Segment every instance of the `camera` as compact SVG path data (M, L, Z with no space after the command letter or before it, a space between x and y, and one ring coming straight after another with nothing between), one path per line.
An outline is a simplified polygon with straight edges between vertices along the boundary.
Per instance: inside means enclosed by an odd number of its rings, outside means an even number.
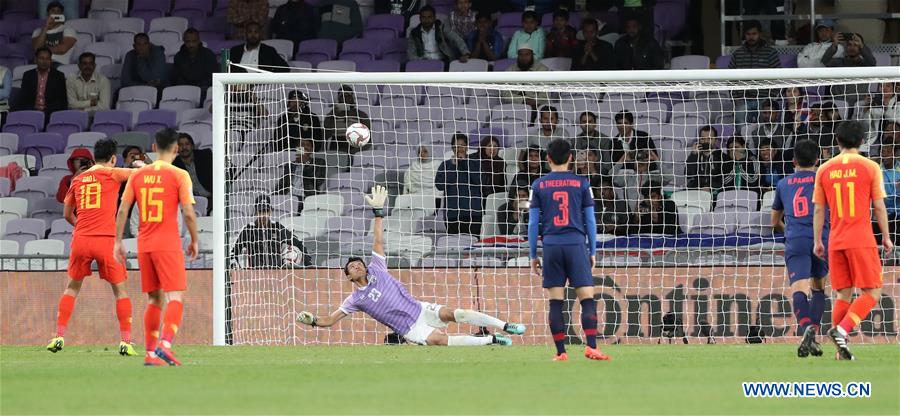
M698 148L701 150L705 151L710 150L710 146L709 143L701 142L698 144Z
M66 20L65 15L59 14L54 14L50 16L54 22L60 23L64 23Z

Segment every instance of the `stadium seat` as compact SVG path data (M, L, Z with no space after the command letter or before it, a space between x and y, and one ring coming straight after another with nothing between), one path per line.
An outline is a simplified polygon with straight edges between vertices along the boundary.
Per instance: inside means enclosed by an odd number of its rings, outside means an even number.
M66 145L66 141L62 136L57 133L34 133L25 136L22 140L20 150L23 154L35 156L37 164L33 166L39 171L42 165L42 157L51 154L63 153Z
M423 256L432 252L432 242L429 237L421 235L407 235L399 236L388 234L384 236L385 253L389 256L398 256L407 259L410 264L416 264Z
M147 110L143 111L138 114L138 120L133 129L134 130L148 133L152 137L158 131L165 128L171 128L177 126L177 113L171 110L161 109L159 110Z
M118 91L120 87L120 83L122 64L114 64L110 65L107 65L99 68L100 73L109 79L111 91Z
M72 134L81 132L87 129L89 118L88 112L77 110L54 111L50 116L50 119L45 131L49 133L57 133L66 139Z
M385 29L392 32L394 38L399 38L404 28L404 20L402 15L394 14L372 14L366 20L364 35L373 29Z
M50 227L52 233L52 224L54 221L63 217L63 203L62 203L55 199L55 191L52 196L45 198L29 201L29 217L42 220L44 221L47 227Z
M157 103L157 89L149 86L132 86L120 88L116 109L129 111L133 113L152 109L156 107Z
M376 60L372 61L357 62L357 70L360 72L400 72L400 62L392 60Z
M320 194L307 197L304 200L302 215L320 215L337 217L344 214L343 198L339 195L333 194ZM330 229L334 229L336 228L328 227Z
M101 133L107 136L130 130L132 127L133 114L129 111L115 110L108 110L95 113L94 120L90 131Z
M133 35L144 32L145 26L145 22L141 19L128 17L126 18L120 18L107 21L104 22L105 29L104 40L110 33L125 33Z
M196 22L206 17L212 12L213 4L213 0L176 0L172 8L171 15L185 18L196 26Z
M193 127L209 129L211 132L212 126L212 120L211 113L205 108L199 108L195 109L189 109L179 113L180 119L179 124L179 128L189 128Z
M771 235L774 231L771 225L771 211L755 212L746 213L738 217L738 221L736 229L736 233L745 233L761 235Z
M702 190L686 190L684 191L678 191L673 193L669 198L679 207L693 206L700 209L704 212L709 212L712 205L712 197L710 193Z
M683 55L683 56L672 57L670 69L708 69L710 66L710 58L704 55Z
M25 65L21 65L13 68L12 71L13 71L12 76L13 81L12 86L14 88L21 88L21 83L25 72L36 68L36 65L32 64L27 64Z
M396 61L402 63L406 62L408 57L407 47L407 43L406 39L399 38L401 39L392 39L385 42L382 45L380 59Z
M716 58L715 63L715 67L718 69L727 69L729 64L731 60L731 55L724 55Z
M406 64L406 72L444 72L444 63L439 60L414 60L416 61L411 61Z
M4 257L12 255L16 255L20 254L20 246L17 241L11 240L0 239L0 253L2 253ZM9 270L15 268L6 261L9 259L4 259L3 262L2 270Z
M28 241L41 239L45 236L46 227L43 220L30 218L23 218L21 219L13 219L7 222L4 229L3 239L16 241L23 245Z
M302 41L298 46L294 59L299 60L307 61L316 66L321 61L336 59L338 46L337 41L330 39L312 39L310 40Z
M722 235L732 233L737 223L737 215L733 213L717 212L704 212L693 217L693 222L691 225L691 233L696 234Z
M133 0L131 10L129 14L132 17L140 18L149 24L155 19L162 18L168 14L169 10L170 2L159 2L155 0ZM153 30L153 26L149 26L149 30Z
M121 20L128 14L128 0L93 0L90 4L91 7L88 13L88 17L95 19L101 20L105 23L109 23L117 20Z
M59 184L53 182L50 178L38 176L32 177L24 177L19 179L16 183L16 189L12 193L13 197L23 198L30 201L56 195L57 188Z
M85 48L85 52L90 52L96 54L96 64L98 68L108 65L121 62L123 54L121 44L110 42L96 42L89 45Z
M18 149L18 143L19 141L18 134L4 132L0 134L0 156L4 156L12 154L17 153Z
M179 127L179 132L183 132L189 134L193 140L194 144L197 149L211 149L213 144L212 141L212 130L200 124L187 125L183 128Z
M376 59L380 54L381 47L378 40L369 38L363 38L359 39L349 39L342 44L342 49L339 58L342 60L350 60L356 62L371 61Z
M129 132L124 132L111 135L110 138L114 139L117 143L117 154L121 154L125 147L133 145L133 146L137 146L146 151L150 151L153 138L154 137L145 132L139 131L133 131Z
M3 128L3 132L17 134L19 138L23 138L27 134L35 133L43 131L45 116L43 112L30 110L23 110L10 112L7 117L6 123Z
M740 211L749 212L757 210L758 200L758 196L756 192L747 190L730 190L723 191L717 194L714 212Z
M100 37L103 25L100 20L89 18L82 18L78 19L73 19L66 22L65 26L73 30L77 33L81 33L89 35L92 42L96 42Z
M328 230L325 226L329 217L316 215L308 216L300 215L302 216L287 216L280 219L281 224L293 232L296 237L300 239L305 239L311 237L318 237L324 235Z
M464 63L458 60L450 61L449 68L449 72L484 72L488 71L488 62L482 59L469 59Z
M11 190L11 183L10 179L4 176L0 176L0 198L9 197Z
M85 148L92 150L96 142L106 137L106 134L98 132L81 132L77 133L74 133L68 136L65 152L68 153L77 148Z
M356 62L349 60L326 60L319 62L316 66L316 70L319 72L356 72Z
M760 210L765 211L770 210L771 208L775 197L776 191L772 190L774 191L769 191L764 194L761 201L761 205Z
M294 54L294 46L292 40L282 39L266 39L261 42L265 44L274 48L282 58L286 61L291 60Z
M178 112L194 109L200 106L201 89L197 86L185 85L167 87L163 89L162 96L159 106L160 109L166 109Z
M570 71L572 62L571 58L559 57L552 57L550 58L544 58L539 62L546 66L552 71Z

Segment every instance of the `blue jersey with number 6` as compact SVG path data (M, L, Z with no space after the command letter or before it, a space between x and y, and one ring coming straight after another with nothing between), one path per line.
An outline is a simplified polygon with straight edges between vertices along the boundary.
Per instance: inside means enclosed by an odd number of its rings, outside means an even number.
M784 212L785 222L785 247L786 251L791 249L794 242L813 239L813 216L814 206L812 199L814 190L816 173L812 171L798 171L780 180L776 187L776 193L771 209ZM827 241L828 233L827 212L826 221L823 233L823 241ZM807 241L802 241L801 245L805 245Z
M552 172L534 181L532 189L530 209L540 208L541 235L545 246L553 245L585 244L587 235L584 213L585 208L595 206L589 182L586 178L569 172Z

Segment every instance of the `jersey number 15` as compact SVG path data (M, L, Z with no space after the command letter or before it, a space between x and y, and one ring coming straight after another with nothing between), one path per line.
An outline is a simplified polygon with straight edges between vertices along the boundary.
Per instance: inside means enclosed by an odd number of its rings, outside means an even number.
M140 188L141 205L140 203L141 219L142 222L161 222L162 218L162 201L157 198L157 194L163 193L163 188L154 187L154 188Z

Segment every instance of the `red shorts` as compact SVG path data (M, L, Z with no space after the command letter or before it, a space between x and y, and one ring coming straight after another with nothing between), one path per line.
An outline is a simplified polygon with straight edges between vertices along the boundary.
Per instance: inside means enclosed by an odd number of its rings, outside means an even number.
M871 248L854 248L839 250L830 250L828 254L829 270L831 285L834 290L840 290L853 287L863 289L882 288L882 264L878 248Z
M68 273L69 277L74 280L81 280L92 274L91 265L93 261L97 262L99 277L111 284L119 284L127 280L126 266L116 260L113 252L115 237L111 236L78 236L73 239L69 258Z
M155 251L157 252L138 253L138 261L141 275L142 287L142 292L147 293L162 289L165 292L186 290L186 274L184 254L182 251Z

